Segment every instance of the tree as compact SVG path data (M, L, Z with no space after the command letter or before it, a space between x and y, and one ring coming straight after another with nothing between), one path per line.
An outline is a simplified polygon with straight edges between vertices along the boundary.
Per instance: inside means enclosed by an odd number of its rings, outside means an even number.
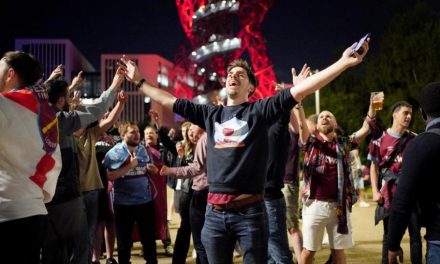
M379 51L367 57L367 61L362 65L345 73L333 82L321 92L321 109L328 109L334 113L340 125L348 132L356 131L360 124L360 118L364 116L368 106L367 102L370 92L381 90L385 92L385 103L383 111L378 114L386 126L391 123L390 111L393 104L398 101L405 100L413 104L414 111L412 130L418 132L423 131L425 126L419 115L417 97L420 89L430 82L440 79L440 17L438 3L425 1L417 2L409 6L396 15L391 21L386 32L380 41L381 45ZM310 111L310 100L305 104Z

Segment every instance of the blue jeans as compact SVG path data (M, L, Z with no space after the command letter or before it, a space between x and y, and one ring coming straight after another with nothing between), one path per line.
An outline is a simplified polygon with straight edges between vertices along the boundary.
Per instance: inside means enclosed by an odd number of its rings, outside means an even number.
M431 242L432 241L427 241L427 257L426 263L429 264L433 264L440 263L440 245L439 241Z
M212 205L208 205L206 210L205 221L202 231L202 242L205 248L208 258L210 264L227 264L232 263L234 246L238 239L243 255L243 264L267 264L268 231L267 222L267 217L264 202L260 201L244 208L221 211L214 209Z
M209 264L206 252L202 242L201 234L205 220L205 218L207 203L208 190L204 190L202 191L194 191L192 197L190 207L190 217L191 231L193 238L194 247L197 253L197 257L196 262L198 264Z
M268 250L268 264L277 263L284 263L293 264L292 254L289 249L288 242L286 222L286 205L284 197L282 197L277 199L265 200L265 202L268 218L269 235Z

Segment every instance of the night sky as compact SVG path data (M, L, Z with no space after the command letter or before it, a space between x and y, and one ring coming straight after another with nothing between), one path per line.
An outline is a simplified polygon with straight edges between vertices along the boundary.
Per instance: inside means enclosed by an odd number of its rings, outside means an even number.
M104 53L156 53L172 61L180 45L186 40L179 21L174 0L129 0L123 1L81 0L77 1L3 1L0 5L2 30L0 44L0 53L14 49L14 38L69 38L94 66L99 70L100 55ZM343 50L368 32L372 32L371 57L380 48L380 41L390 19L394 14L416 0L378 0L358 1L338 0L326 1L311 0L305 1L283 0L275 0L262 25L263 33L266 39L269 57L274 65L275 72L279 81L290 82L290 67L300 68L305 61L313 68L323 68L338 58Z

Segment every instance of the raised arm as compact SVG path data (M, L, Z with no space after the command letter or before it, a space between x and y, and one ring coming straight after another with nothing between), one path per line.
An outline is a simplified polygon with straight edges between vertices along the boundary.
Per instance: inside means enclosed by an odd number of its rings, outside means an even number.
M299 141L304 145L310 135L307 125L305 114L301 102L299 102L292 110L290 125L293 131L299 133ZM299 85L309 77L310 73L310 68L305 63L300 73L297 76L295 68L291 69L292 74L292 78L293 88Z
M68 88L68 93L71 94L73 92L84 83L85 80L82 75L83 75L83 71L80 71L77 76L74 77L71 84Z
M124 55L121 59L122 66L124 70L126 78L129 81L136 84L141 92L166 108L172 111L174 103L176 100L175 96L163 90L153 86L147 83L140 73L138 67L134 61L130 60Z
M63 65L61 64L57 66L51 73L48 79L44 82L45 84L51 80L52 80L58 77L58 76L62 76L63 74Z
M118 90L125 78L125 71L123 67L119 66L115 74L111 84L107 90L112 91L118 91Z
M299 133L299 126L298 115L294 113L294 109L292 109L290 117L289 126L289 127L293 132L298 133Z
M320 89L326 85L338 76L349 67L353 67L361 62L368 51L368 41L365 41L362 46L364 51L361 55L356 52L352 55L350 55L355 47L356 43L351 46L345 50L341 58L333 64L321 71L308 78L299 84L291 88L291 93L297 102L300 102L306 96Z
M307 141L310 136L310 132L308 128L304 110L301 104L297 104L292 111L293 114L298 123L298 128L299 138L299 142L304 145Z
M92 104L84 106L81 110L77 109L76 113L79 115L80 119L81 127L85 128L89 124L97 120L105 113L106 113L109 108L114 102L116 92L125 78L125 73L122 68L118 68L111 85L107 90L103 92L99 98Z
M128 100L128 96L122 91L120 92L119 92L117 97L118 101L116 105L106 118L102 120L99 124L99 130L98 134L100 135L107 131L118 119L123 110L125 105Z
M73 95L70 105L70 111L74 111L75 110L79 107L81 106L81 93L82 92L78 91Z
M374 121L376 115L376 111L373 107L372 102L372 97L370 97L370 101L369 108L367 115L360 129L354 133L354 141L357 141L355 142L360 143L372 130L370 126L372 125L372 121Z

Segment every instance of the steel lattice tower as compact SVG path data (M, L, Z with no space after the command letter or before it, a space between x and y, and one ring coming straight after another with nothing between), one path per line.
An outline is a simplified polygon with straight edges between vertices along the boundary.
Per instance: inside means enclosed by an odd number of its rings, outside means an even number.
M258 87L252 99L260 99L274 94L274 83L276 79L271 62L267 55L267 50L264 38L261 32L261 24L266 14L272 5L274 0L175 0L181 24L191 46L188 50L183 44L180 52L176 57L176 95L189 97L197 93L207 92L211 90L221 88L224 81L226 66L233 60L243 56L246 51L259 82ZM189 77L191 82L185 81Z

